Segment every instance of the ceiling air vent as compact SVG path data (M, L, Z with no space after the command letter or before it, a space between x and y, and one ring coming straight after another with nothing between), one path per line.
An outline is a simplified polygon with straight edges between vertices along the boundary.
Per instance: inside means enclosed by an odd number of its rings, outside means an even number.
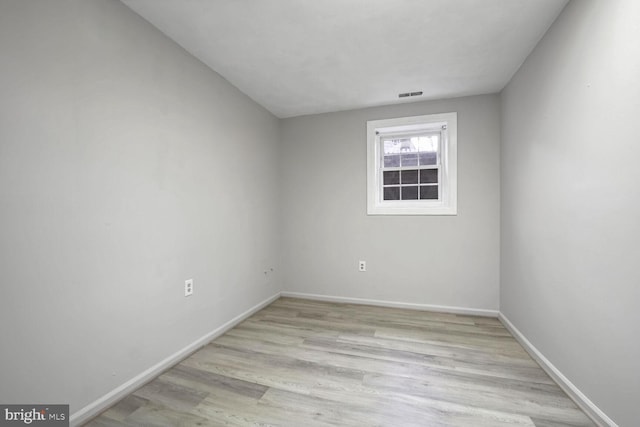
M411 92L401 93L397 96L400 98L416 96L419 96L423 94L423 92L421 91L417 91L415 92Z

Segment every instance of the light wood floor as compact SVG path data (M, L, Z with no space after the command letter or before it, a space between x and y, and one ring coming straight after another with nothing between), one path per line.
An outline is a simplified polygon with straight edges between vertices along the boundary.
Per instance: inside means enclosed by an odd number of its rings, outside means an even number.
M310 426L491 426L595 426L527 354L497 319L398 309L281 298L121 401L87 424L93 427L124 425L137 426Z

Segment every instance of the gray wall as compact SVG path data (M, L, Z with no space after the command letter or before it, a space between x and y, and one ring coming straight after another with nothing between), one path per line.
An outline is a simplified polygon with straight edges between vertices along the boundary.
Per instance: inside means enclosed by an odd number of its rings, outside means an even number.
M72 413L278 291L276 168L279 121L116 0L3 0L0 4L0 278L2 296L0 300L0 403L69 402ZM195 295L183 297L183 282L189 278L195 279ZM277 273L265 279L263 269L275 266Z
M501 310L550 361L601 409L622 426L636 426L640 417L640 310L640 276L638 269L640 258L640 193L639 189L640 127L640 33L638 25L640 1L572 1L571 2L502 94L502 205Z
M281 174L283 206L282 231L283 282L285 290L334 296L363 298L481 309L497 309L499 288L499 100L496 94L447 100L406 104L300 117L283 120ZM366 216L366 120L458 111L458 216ZM368 272L357 272L358 259L367 261Z

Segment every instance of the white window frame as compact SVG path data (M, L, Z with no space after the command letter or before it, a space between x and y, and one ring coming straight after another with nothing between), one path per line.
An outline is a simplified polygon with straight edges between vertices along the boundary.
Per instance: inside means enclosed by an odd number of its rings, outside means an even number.
M379 120L372 120L367 122L367 214L372 215L457 215L457 112ZM439 149L440 157L440 188L438 200L383 200L383 183L382 179L383 153L381 138L393 134L405 132L434 131L441 131L440 145Z

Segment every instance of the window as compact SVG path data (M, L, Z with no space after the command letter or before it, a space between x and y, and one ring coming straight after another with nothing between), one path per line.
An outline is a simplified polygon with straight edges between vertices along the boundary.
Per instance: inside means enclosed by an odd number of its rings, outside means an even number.
M456 182L457 138L457 113L452 113L440 114L373 121L367 121L368 214L405 215L457 215L457 186Z

